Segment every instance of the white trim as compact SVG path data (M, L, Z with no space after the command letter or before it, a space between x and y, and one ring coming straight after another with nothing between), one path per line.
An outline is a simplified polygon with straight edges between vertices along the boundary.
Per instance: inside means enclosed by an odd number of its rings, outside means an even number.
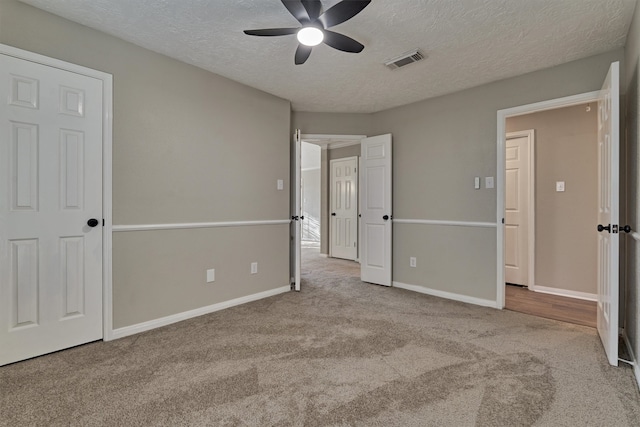
M511 132L506 134L505 145L507 140L523 137L528 137L528 152L529 164L528 166L529 174L528 178L527 199L528 204L527 209L527 264L527 286L534 291L535 283L535 209L536 204L535 195L535 129L530 129L523 131Z
M218 222L185 223L153 224L125 225L113 225L113 231L116 232L140 231L161 230L192 229L204 228L235 227L273 225L290 224L291 220L273 220L251 221L240 221Z
M329 255L324 253L319 253L319 256L323 258L329 258Z
M113 80L112 75L96 70L6 45L0 43L0 54L6 55L66 71L97 79L102 81L103 101L102 134L103 156L103 218L105 222L103 229L103 273L102 277L103 297L103 338L106 342L111 339L112 333L112 236L111 232L112 220L112 136L113 100L112 96Z
M529 286L529 290L536 292L554 295L573 298L578 299L590 301L597 301L597 294L589 293L556 288L541 286L537 286L533 287Z
M442 298L485 307L497 308L496 301L483 299L464 295L447 292L416 285L407 284L394 281L392 283L393 287Z
M435 220L406 219L393 219L393 223L404 224L412 224L435 225L451 226L470 227L493 228L497 227L497 223L485 222L459 221Z
M625 343L633 366L633 370L638 387L640 391L640 366L636 357L634 353L633 348L626 333L626 330L623 330L622 333L623 339Z
M504 226L502 223L504 215L504 197L506 130L506 118L537 112L566 107L597 101L599 96L600 90L586 93L509 108L497 111L497 166L496 173L497 177L496 184L496 224L498 224L496 236L496 250L497 254L496 267L496 276L497 300L498 308L504 308L505 304L504 273Z
M137 324L120 328L114 330L112 336L113 339L121 338L161 327L185 320L200 316L254 301L291 291L291 285L281 287L246 296L199 308Z
M332 149L344 148L345 147L360 145L360 140L355 140L357 141L352 141L332 142L328 143L327 148L331 150Z
M300 139L304 142L310 143L321 146L322 148L331 149L341 148L350 146L359 145L361 140L367 136L365 135L345 135L323 134L302 134Z

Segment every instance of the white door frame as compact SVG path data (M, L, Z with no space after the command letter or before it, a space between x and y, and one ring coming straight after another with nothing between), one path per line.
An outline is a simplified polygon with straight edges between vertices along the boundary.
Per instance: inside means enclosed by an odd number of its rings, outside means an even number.
M112 75L99 71L27 51L0 43L0 53L5 55L78 74L97 79L103 82L103 113L102 122L103 132L102 139L103 151L102 155L103 161L103 208L102 217L105 223L102 228L103 238L103 275L102 279L103 299L103 341L113 340L112 305L112 168L112 112L113 108L112 93Z
M505 306L504 263L505 262L504 251L504 224L505 194L505 172L506 162L505 158L506 142L506 118L582 104L592 102L597 103L600 91L593 91L572 96L554 99L526 105L500 110L497 113L497 143L496 216L497 231L496 236L497 260L496 307L502 310Z
M317 134L301 134L300 138L302 142L306 142L312 144L320 146L322 150L325 150L339 148L356 145L360 145L360 141L368 136L363 135ZM358 256L357 262L360 256L360 233L358 228L358 238L357 242L358 248L357 252ZM360 175L358 175L358 195L360 194ZM329 161L327 164L327 177L330 173ZM360 198L358 197L358 215L360 212ZM329 228L330 219L327 219L327 231ZM360 173L360 165L358 162L358 174ZM330 253L330 246L328 241L328 251ZM330 205L330 201L328 198L327 201L328 206ZM327 194L329 193L329 189L327 187ZM324 212L320 212L322 217ZM321 227L321 229L321 235L323 232Z
M527 258L528 266L527 285L530 290L535 290L535 163L535 130L530 129L528 130L512 132L506 134L505 145L506 150L506 140L524 137L528 137L528 147L529 167L528 182L527 209L528 221L527 225L528 229L527 236Z

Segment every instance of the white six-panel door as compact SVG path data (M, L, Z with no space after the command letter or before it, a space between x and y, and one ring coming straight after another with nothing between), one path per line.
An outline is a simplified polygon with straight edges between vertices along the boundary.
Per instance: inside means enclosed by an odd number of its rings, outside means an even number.
M102 338L102 81L85 76L0 54L0 364L6 364ZM91 218L97 219L99 224L93 228L86 225Z
M619 62L614 62L611 66L602 87L598 104L598 224L603 227L598 233L598 285L597 328L610 364L617 367L618 361L619 259L619 115Z
M353 157L341 159L335 159L330 161L331 179L330 191L331 197L330 233L331 237L330 246L331 256L344 259L355 260L357 256L358 208L357 204L358 198L357 192L358 186L357 171L358 157Z
M361 209L361 226L362 230L361 239L361 280L367 282L388 286L392 284L392 139L391 134L387 134L363 139L361 143L361 166L362 170L361 195L362 204Z
M528 216L529 208L529 181L530 175L529 166L530 162L529 155L529 136L523 136L507 135L505 158L506 162L505 181L505 282L525 286L529 286L528 279L528 234L529 220Z

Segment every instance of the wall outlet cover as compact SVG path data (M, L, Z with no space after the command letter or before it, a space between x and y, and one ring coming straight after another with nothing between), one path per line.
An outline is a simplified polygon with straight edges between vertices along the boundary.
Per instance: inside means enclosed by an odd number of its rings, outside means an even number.
M490 189L494 188L494 177L485 177L485 188Z

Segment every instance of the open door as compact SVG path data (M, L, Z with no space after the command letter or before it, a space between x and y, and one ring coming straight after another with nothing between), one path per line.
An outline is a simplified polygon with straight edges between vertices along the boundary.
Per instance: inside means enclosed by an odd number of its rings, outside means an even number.
M294 289L300 292L301 258L301 190L301 132L297 128L294 134L294 175L292 180L294 188L294 200L292 212L292 225L294 229L293 233L294 237L293 242L294 246L293 253L293 261Z
M361 192L362 205L361 210L361 281L388 286L392 285L392 140L391 133L379 136L364 138L361 142L361 169L362 173Z
M619 62L614 62L611 66L602 87L598 103L598 258L598 285L597 328L610 364L618 366L618 344L619 276L619 121Z

